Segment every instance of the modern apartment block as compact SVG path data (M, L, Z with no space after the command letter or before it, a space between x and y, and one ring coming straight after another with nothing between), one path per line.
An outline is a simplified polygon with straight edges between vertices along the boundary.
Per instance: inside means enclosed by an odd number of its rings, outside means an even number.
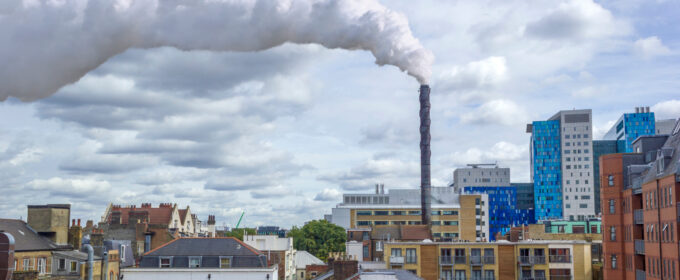
M532 183L511 183L510 185L516 189L517 195L517 209L525 210L534 209L534 187Z
M468 164L466 168L458 168L454 170L453 175L454 186L457 191L461 191L464 187L473 186L481 187L488 186L486 187L499 186L510 186L510 168L500 168L497 164Z
M330 222L348 229L353 228L364 228L383 225L421 225L421 216L420 189L392 189L386 194L382 188L377 188L376 194L344 194L342 203L333 208ZM453 188L447 187L432 187L432 223L431 228L433 237L437 240L463 240L478 241L489 240L489 231L488 196L484 194L468 195L462 195L455 192Z
M593 180L592 135L592 113L590 109L578 110L561 111L545 121L535 121L527 126L527 133L531 133L531 175L534 185L534 195L536 220L562 219L577 220L585 220L595 215L595 208Z
M661 135L640 137L633 143L632 148L635 153L615 154L605 155L600 158L600 175L603 209L603 231L604 279L676 279L680 277L678 236L679 232L680 208L677 206L680 188L680 123L677 123L670 135Z
M489 229L490 235L489 240L496 240L496 234L504 235L511 227L521 225L527 225L535 222L534 217L534 209L528 209L525 210L517 208L517 191L515 187L509 186L486 186L482 187L470 186L463 187L463 194L484 194L488 195Z
M631 153L632 151L632 144L634 140L643 135L655 135L655 118L654 113L649 111L649 107L635 107L635 113L627 113L623 114L604 136L602 140L623 140L625 144L625 150L622 152Z
M505 242L385 242L385 261L389 269L401 269L408 270L427 280L478 279L490 280L501 279L537 279L575 280L592 279L592 266L590 254L590 244L584 241L552 240L538 240L534 241Z
M594 181L595 205L595 213L600 215L601 211L600 184L599 178L600 172L599 160L602 155L618 153L625 153L625 140L593 140L593 157L594 175L596 179Z

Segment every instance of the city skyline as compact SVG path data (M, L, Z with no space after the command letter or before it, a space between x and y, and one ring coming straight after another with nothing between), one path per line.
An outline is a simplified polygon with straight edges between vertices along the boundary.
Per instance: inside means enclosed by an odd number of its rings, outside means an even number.
M72 203L74 217L99 220L107 204L178 203L205 219L209 214L217 215L217 224L234 225L244 210L246 226L274 224L289 227L317 218L341 201L342 192L370 192L376 182L391 188L417 188L419 180L417 83L393 66L376 67L370 53L323 49L318 45L285 45L268 51L249 53L184 52L169 48L128 50L95 69L79 81L58 91L54 96L28 104L12 99L0 103L0 175L7 193L0 204L5 219L25 216L27 204ZM547 119L559 110L592 109L593 141L601 138L621 115L649 105L658 120L680 117L676 71L680 56L680 30L667 26L680 6L673 2L605 1L582 1L523 3L442 3L427 1L415 8L406 1L381 1L384 5L407 16L415 36L436 55L432 85L432 179L435 186L449 185L453 170L468 163L495 162L512 169L512 182L529 182L529 137L524 131L527 122ZM568 30L560 28L558 20L568 21Z

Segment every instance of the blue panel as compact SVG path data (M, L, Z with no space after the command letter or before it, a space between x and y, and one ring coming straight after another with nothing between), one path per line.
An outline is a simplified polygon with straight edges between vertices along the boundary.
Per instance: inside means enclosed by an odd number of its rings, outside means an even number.
M649 135L655 135L655 117L653 111L648 113L630 113L624 114L623 120L624 128L623 139L625 143L625 153L633 153L632 145L633 141L640 136Z
M558 119L549 121L534 121L532 127L532 150L533 170L535 217L536 220L556 219L562 219L563 215L562 206L561 167L560 123Z
M494 241L497 233L504 234L509 231L512 226L525 225L535 222L533 209L521 210L517 208L517 197L516 188L512 186L477 187L465 186L462 191L467 194L487 194L489 201L488 205L489 227L489 240Z

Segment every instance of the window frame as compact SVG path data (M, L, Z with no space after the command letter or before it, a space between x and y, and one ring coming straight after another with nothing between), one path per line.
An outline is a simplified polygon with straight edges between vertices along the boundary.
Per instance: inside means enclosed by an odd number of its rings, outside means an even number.
M171 257L159 257L159 268L172 268L173 258ZM163 261L164 260L168 260L168 262L167 267L164 266Z
M226 268L230 268L232 267L232 263L233 259L231 256L220 256L219 259L219 268L223 269ZM228 267L223 267L222 259L223 260L228 260Z

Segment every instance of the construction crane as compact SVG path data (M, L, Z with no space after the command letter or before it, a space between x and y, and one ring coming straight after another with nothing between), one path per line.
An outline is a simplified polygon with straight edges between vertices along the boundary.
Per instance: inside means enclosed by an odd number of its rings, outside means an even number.
M245 213L245 211L243 211L235 227L235 229L238 229L243 217Z

